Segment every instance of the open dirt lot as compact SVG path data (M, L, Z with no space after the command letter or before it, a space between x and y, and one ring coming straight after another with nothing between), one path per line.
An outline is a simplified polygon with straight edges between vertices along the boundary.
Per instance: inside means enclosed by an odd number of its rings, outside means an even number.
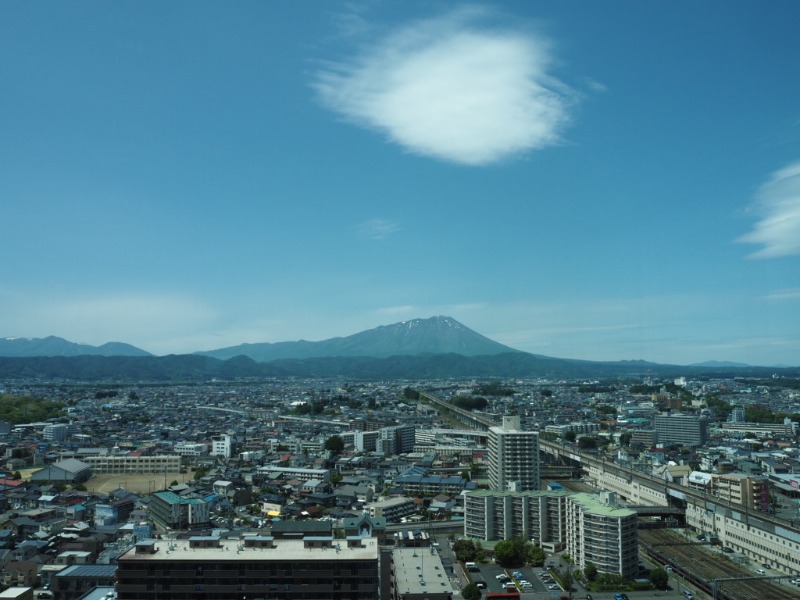
M174 480L183 483L190 477L186 474L174 473L165 474L149 474L133 475L129 474L119 475L102 474L96 475L84 484L88 490L93 492L106 493L118 488L123 488L138 494L146 494L165 489L165 481L168 487Z

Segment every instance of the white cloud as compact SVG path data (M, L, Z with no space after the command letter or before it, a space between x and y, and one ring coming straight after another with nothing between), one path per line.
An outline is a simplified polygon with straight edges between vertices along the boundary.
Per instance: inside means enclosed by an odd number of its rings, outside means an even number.
M754 203L748 210L761 218L756 222L752 231L738 238L738 242L763 245L761 249L749 255L750 258L773 258L800 254L800 160L774 173L768 182L761 187Z
M314 85L325 105L357 125L384 133L391 141L414 153L468 165L484 165L531 150L540 149L560 142L560 132L569 119L567 110L574 96L571 90L547 73L552 61L548 43L539 36L510 28L490 27L484 23L491 14L473 8L459 10L444 17L415 23L383 37L350 60L331 64L317 74Z
M383 218L374 218L357 225L357 229L361 237L374 240L382 240L400 230L400 224Z

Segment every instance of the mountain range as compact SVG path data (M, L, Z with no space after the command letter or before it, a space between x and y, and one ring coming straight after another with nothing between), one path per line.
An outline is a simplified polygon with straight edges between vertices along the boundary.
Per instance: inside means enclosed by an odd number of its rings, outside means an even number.
M437 316L426 319L416 319L379 327L344 337L338 337L316 342L303 340L272 343L252 343L193 353L199 355L225 360L238 356L245 356L257 362L270 362L275 360L332 357L362 357L383 358L389 356L456 353L465 356L494 355L519 351L494 341L468 328L451 317ZM125 343L111 342L98 346L71 342L55 335L44 338L10 338L0 339L0 356L12 357L73 356L153 356L144 350Z
M78 356L151 356L151 354L143 350L129 344L118 342L110 342L97 346L87 344L71 342L65 339L55 336L50 336L43 338L0 338L0 356L9 357Z
M184 355L155 356L130 344L112 342L98 346L74 343L57 337L0 339L0 379L59 379L89 381L107 380L128 381L206 381L212 379L248 379L294 377L343 377L357 379L532 378L566 379L635 376L650 374L666 376L711 373L715 376L753 375L770 376L775 369L716 363L693 366L661 365L645 361L601 362L555 358L527 353L506 346L481 335L449 317L438 316L425 319L416 319L379 327L351 335L315 342L305 341L245 344ZM796 377L800 369L788 369L787 373Z

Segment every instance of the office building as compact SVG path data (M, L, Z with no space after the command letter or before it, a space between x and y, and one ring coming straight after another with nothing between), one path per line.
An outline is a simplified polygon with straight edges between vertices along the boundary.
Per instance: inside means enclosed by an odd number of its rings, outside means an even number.
M535 491L539 489L539 440L537 432L520 430L520 416L504 416L502 425L490 427L488 434L488 446L489 464L488 469L490 488L497 491Z

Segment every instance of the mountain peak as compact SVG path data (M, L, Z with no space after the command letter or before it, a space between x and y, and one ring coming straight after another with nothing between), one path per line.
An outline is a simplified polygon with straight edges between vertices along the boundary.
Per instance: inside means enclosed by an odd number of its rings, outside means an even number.
M333 338L317 342L304 341L254 344L246 344L199 353L217 358L224 359L243 354L261 362L283 359L298 359L328 357L365 357L382 358L399 355L443 354L452 353L466 356L493 355L518 351L487 338L468 328L451 317L438 315L428 318L418 318L389 325L384 325L345 337Z

